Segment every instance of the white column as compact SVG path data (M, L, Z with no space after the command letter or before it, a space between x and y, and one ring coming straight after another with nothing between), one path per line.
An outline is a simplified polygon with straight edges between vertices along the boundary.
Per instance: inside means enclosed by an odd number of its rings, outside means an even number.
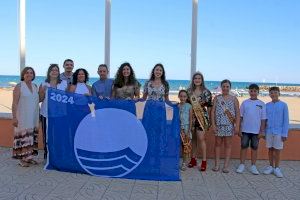
M19 0L19 42L20 60L20 73L25 67L25 55L26 51L25 46L25 21L26 17L25 13L26 9L26 0Z
M196 67L197 51L197 27L198 9L198 0L192 0L193 4L192 9L192 26L191 43L191 78L196 71Z
M110 44L111 26L111 0L105 0L105 48L104 63L108 66L109 72L110 70Z

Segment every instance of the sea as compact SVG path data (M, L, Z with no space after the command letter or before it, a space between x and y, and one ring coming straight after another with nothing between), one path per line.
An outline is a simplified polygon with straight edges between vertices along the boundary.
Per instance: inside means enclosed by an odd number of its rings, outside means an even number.
M288 83L277 83L257 82L232 82L232 90L233 90L240 94L246 94L248 93L247 88L251 83L255 83L259 85L275 86L299 86L300 88L300 84ZM170 88L170 94L177 94L180 89L185 89L189 87L190 81L191 80L168 80L168 81ZM8 75L0 75L0 87L2 88L6 88L14 86L14 85L20 81L20 76ZM205 81L205 84L208 89L215 93L220 92L220 81ZM36 76L35 80L33 81L38 85L40 85L45 80L45 76ZM289 96L300 96L300 92L282 92L282 95ZM98 80L100 79L96 77L91 77L88 83L91 85ZM139 79L137 80L141 83L142 87L147 80L145 79Z

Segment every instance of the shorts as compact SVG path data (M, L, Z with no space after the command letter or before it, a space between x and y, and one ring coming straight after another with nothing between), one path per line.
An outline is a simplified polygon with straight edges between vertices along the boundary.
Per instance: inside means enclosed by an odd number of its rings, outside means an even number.
M283 142L281 136L282 135L266 134L266 147L268 148L272 148L280 150L283 149Z
M248 133L243 132L242 134L241 141L241 148L243 149L247 149L250 145L251 149L256 150L258 149L259 141L258 134Z

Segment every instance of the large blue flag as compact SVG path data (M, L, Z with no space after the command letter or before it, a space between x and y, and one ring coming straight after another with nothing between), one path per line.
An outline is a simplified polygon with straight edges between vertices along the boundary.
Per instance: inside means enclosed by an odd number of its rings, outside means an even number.
M160 180L180 180L179 173L179 151L180 139L179 112L177 106L161 101L143 101L121 100L101 100L97 98L68 93L63 91L52 89L48 89L48 119L47 136L48 150L49 154L46 169L53 169L63 171L81 173L86 173L97 176L115 177L119 177L135 179Z

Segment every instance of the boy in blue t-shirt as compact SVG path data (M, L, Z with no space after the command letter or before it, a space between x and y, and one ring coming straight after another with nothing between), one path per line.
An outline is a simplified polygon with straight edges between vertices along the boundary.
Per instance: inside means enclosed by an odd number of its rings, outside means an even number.
M276 176L282 179L283 175L279 167L280 159L280 153L283 148L283 143L287 140L289 125L289 119L288 108L287 104L279 100L280 91L278 87L271 87L269 90L269 94L272 100L271 102L267 103L266 107L267 117L266 138L265 136L266 141L266 145L270 152L268 152L270 165L262 172L265 174L269 174L274 173L275 177Z

